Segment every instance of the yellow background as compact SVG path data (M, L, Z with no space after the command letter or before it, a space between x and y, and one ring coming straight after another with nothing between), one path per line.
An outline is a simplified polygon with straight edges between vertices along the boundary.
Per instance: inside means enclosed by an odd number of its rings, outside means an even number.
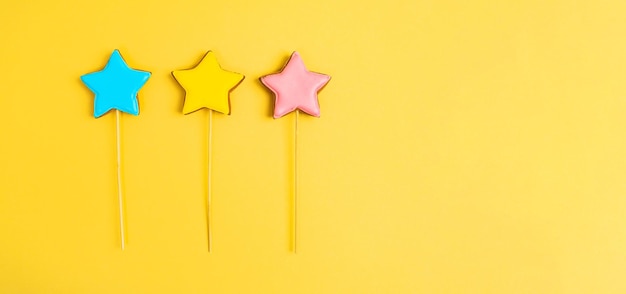
M4 1L0 10L0 136L0 293L626 293L626 137L626 2L620 0L432 1L286 1L39 1ZM273 96L257 81L260 76L280 70L293 50L300 51L308 68L333 76L320 95L322 118L299 116L299 253L294 255L289 249L293 115L272 120ZM78 80L80 75L101 69L117 47L131 67L154 73L139 95L141 116L122 115L122 135L128 243L124 253L119 248L115 167L115 115L93 119L93 94ZM214 114L213 144L213 253L206 251L205 202L207 111L182 116L183 92L169 72L194 66L207 50L214 50L223 68L247 75L231 96L232 116Z

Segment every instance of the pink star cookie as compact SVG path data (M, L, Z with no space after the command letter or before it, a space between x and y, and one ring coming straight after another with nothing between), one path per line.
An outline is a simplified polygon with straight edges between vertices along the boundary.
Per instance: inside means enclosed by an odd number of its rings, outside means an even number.
M272 74L262 77L261 82L273 92L276 96L274 113L273 118L279 118L297 109L299 109L308 114L316 117L320 117L320 109L317 94L330 80L330 76L324 74L312 72L307 70L300 56L297 52L293 52L288 62L280 73Z

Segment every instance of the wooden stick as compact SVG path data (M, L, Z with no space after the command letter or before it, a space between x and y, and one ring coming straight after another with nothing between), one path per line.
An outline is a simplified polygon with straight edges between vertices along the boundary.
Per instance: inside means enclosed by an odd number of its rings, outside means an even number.
M207 169L207 225L208 247L208 251L210 254L212 247L212 230L211 228L212 224L211 215L212 203L211 205L212 193L211 177L212 171L212 114L213 110L208 109L208 141Z
M117 188L118 192L119 214L120 231L121 241L121 249L124 250L125 248L125 227L124 220L123 199L122 190L121 167L121 154L120 121L120 111L116 109L116 133L117 167Z
M297 217L298 183L298 175L297 162L298 146L297 141L298 129L298 125L299 111L297 108L295 112L294 127L294 144L293 149L294 147L293 169L294 173L293 180L294 180L293 187L293 229L292 235L293 241L292 239L293 252L297 254Z

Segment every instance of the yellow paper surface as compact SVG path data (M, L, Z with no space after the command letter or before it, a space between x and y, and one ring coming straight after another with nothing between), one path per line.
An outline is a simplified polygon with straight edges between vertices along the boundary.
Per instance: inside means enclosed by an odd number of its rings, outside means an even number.
M626 2L620 0L476 1L276 1L105 1L5 1L0 8L0 127L0 293L622 293L626 293ZM93 119L93 94L78 80L80 75L101 69L116 47L132 67L152 72L152 77L139 94L140 116L122 115L122 156L128 243L125 251L120 251L115 170L115 115ZM273 95L259 83L258 77L280 70L293 50L299 51L309 69L333 76L320 95L321 119L299 115L299 150L298 255L290 252L293 116L272 120ZM232 115L213 115L213 252L207 253L205 218L207 111L181 115L184 93L169 72L193 67L207 50L214 50L222 68L247 75L231 96Z

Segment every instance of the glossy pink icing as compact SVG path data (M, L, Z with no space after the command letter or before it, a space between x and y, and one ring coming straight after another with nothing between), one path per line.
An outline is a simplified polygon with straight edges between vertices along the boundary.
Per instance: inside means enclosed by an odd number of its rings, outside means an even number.
M279 118L297 109L299 109L308 114L316 117L320 117L320 109L317 94L330 80L330 76L323 74L308 71L305 66L300 56L297 52L293 52L288 62L280 73L272 74L262 77L261 82L271 90L273 91L276 97L273 118Z

